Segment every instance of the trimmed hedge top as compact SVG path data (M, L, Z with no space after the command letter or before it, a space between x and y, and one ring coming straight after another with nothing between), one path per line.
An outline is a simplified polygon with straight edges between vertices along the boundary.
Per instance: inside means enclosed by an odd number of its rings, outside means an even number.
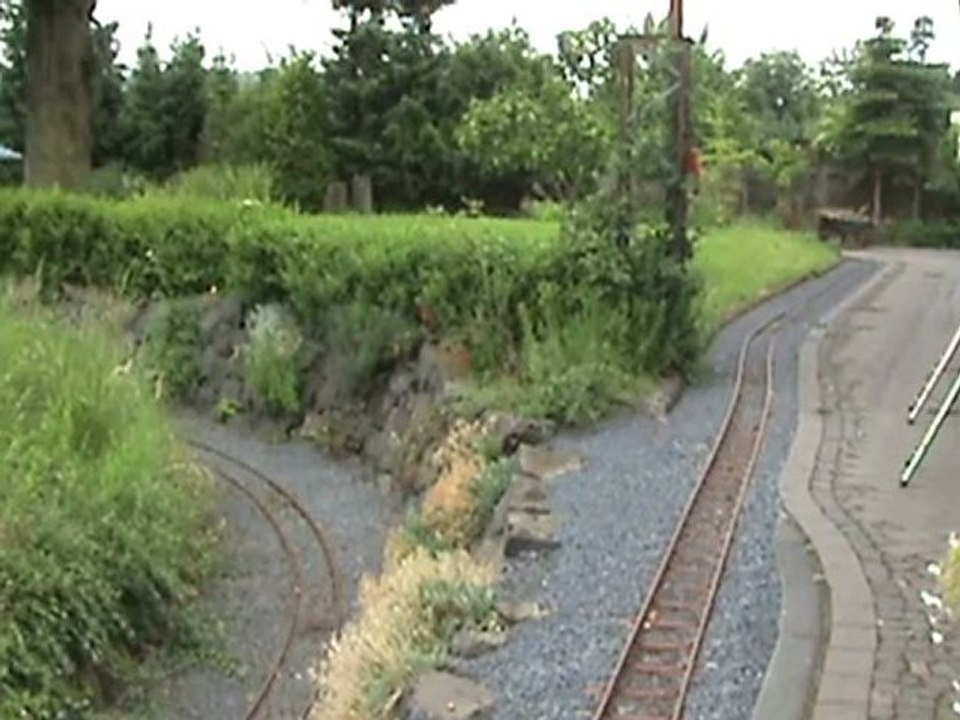
M359 302L390 308L416 319L427 306L445 329L464 327L491 300L491 283L496 283L497 302L530 300L538 281L551 274L560 234L557 224L544 222L421 216L303 216L278 207L242 207L225 203L174 198L147 198L120 202L52 192L16 190L0 192L0 272L18 275L39 273L46 288L56 288L65 283L117 288L134 297L193 295L214 289L240 293L252 301L285 301L309 324L320 319L329 306Z

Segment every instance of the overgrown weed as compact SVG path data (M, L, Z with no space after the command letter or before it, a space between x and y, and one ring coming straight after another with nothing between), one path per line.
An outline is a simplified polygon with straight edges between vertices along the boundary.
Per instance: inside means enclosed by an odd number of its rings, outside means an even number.
M56 323L46 311L21 307L14 311L5 299L0 301L0 445L0 705L1 717L59 718L72 713L86 714L111 702L125 683L135 677L143 659L173 646L194 647L199 637L190 606L213 567L214 538L210 530L212 489L207 479L186 459L142 375L129 366L114 338L89 326L80 330Z
M249 340L244 350L245 365L247 380L269 413L276 416L293 415L302 410L302 364L301 351L303 344L302 334L292 319L275 305L261 305L252 311L248 320Z
M376 720L395 716L405 689L418 673L441 666L446 659L450 640L457 630L470 627L489 627L495 624L494 595L489 588L495 578L492 568L478 563L465 552L459 551L433 555L424 549L417 549L376 578L363 578L360 593L360 615L346 626L321 667L319 683L326 693L311 720Z

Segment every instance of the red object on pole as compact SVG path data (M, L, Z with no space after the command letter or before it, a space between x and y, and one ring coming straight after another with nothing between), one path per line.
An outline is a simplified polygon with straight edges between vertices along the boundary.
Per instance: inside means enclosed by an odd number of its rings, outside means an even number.
M704 169L704 165L703 156L699 148L692 148L686 152L684 167L686 174L698 178L702 176Z

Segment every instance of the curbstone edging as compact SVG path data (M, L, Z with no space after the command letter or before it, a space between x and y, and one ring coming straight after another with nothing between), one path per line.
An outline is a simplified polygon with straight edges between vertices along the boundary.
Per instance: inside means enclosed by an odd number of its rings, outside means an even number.
M858 253L848 255L884 262L882 269L824 315L801 345L798 361L798 425L780 481L781 497L788 517L779 522L777 556L783 582L784 598L778 640L754 711L752 720L826 720L830 718L867 718L876 641L876 623L872 594L858 559L843 533L828 519L812 495L811 483L816 471L823 430L818 356L828 327L841 315L891 279L903 264ZM818 560L826 587L818 586L815 571ZM842 649L837 641L842 636Z

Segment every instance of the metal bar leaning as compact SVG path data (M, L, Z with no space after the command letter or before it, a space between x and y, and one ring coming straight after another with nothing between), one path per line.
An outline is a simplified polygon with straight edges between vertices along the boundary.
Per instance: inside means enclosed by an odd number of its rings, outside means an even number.
M947 367L960 347L960 328L959 326L949 345L928 377L920 391L908 410L908 424L914 424L916 420Z
M906 487L915 474L940 430L950 411L960 394L960 374L959 372L944 401L939 408L935 417L921 441L907 462L901 475L900 482L901 487Z

